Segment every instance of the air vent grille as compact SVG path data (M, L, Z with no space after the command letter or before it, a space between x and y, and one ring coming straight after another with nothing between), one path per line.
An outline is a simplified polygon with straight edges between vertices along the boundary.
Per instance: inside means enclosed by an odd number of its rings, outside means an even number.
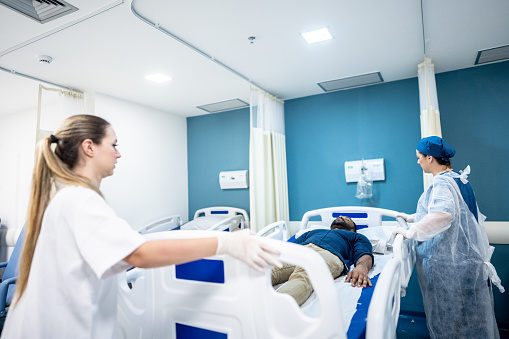
M475 62L475 65L487 63L509 59L509 45L504 45L506 46L502 46L488 49L482 50L479 51Z
M326 92L341 90L357 87L369 85L384 82L380 72L375 72L351 77L344 78L328 81L317 83L318 87L319 86Z
M1 4L40 23L45 23L78 10L79 9L64 1L58 0L0 0L0 4Z
M221 102L203 105L201 106L197 106L197 108L201 109L209 113L216 113L224 111L232 110L237 109L244 108L249 106L249 104L239 99L231 99L233 100L229 100Z

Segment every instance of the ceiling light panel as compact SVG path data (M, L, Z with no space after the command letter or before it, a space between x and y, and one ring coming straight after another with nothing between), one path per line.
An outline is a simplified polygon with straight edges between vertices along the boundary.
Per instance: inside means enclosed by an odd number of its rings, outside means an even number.
M380 72L374 72L370 73L351 77L344 78L328 81L317 83L322 89L326 92L334 91L363 86L384 82Z
M231 100L215 103L199 106L197 106L197 108L201 109L209 113L215 113L248 107L249 107L249 104L239 99L233 99Z
M322 28L317 30L301 33L302 37L305 39L308 44L310 44L323 41L332 39L333 37L327 28Z
M42 24L63 16L79 10L76 7L62 0L11 0L0 0L0 4L1 4Z
M506 46L501 46L499 47L482 50L479 51L475 62L475 65L487 63L509 59L509 45L504 45Z
M154 82L159 83L165 82L171 80L172 78L160 73L156 73L154 74L148 75L144 78Z

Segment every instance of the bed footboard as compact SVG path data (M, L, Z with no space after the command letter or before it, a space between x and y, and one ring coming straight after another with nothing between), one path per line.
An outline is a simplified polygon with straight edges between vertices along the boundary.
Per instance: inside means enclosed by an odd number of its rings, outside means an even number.
M341 314L341 307L336 301L336 293L333 280L325 263L318 253L306 247L271 239L260 238L281 251L280 260L301 266L307 271L320 303L320 316L316 318L307 317L290 296L276 292L271 285L269 268L263 274L252 269L242 262L225 255L211 257L204 260L222 271L223 280L207 281L192 280L181 275L179 265L145 270L144 275L135 282L132 289L128 289L125 278L120 279L119 315L117 338L205 338L209 337L234 339L241 338L282 338L346 338L346 330L342 322L338 318ZM213 236L214 232L206 231L179 231L147 234L147 239L176 238L192 238Z

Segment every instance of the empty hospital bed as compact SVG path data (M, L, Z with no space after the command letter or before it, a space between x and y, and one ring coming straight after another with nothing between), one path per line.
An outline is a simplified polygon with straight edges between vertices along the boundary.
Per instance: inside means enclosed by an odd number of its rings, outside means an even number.
M118 327L117 338L333 338L346 338L350 327L346 322L338 321L338 315L342 315L343 302L339 295L338 282L334 283L324 262L317 253L306 247L271 239L263 239L281 251L281 260L301 266L308 272L315 291L309 308L315 311L306 313L306 304L300 309L290 296L275 292L270 283L270 271L263 274L251 269L246 265L228 256L216 256L187 264L147 270L129 289L124 276L119 278ZM366 332L368 338L385 338L387 333L395 333L399 303L400 288L404 285L402 275L402 259L390 257L386 262L376 284L370 305ZM187 238L211 236L210 231L154 232L145 236L150 239L167 238ZM398 236L393 247L403 246L402 237ZM210 269L203 269L204 262ZM355 315L350 323L355 324ZM354 298L353 303L358 304L358 300Z
M200 230L228 230L232 231L238 229L249 228L249 217L246 211L240 208L221 206L211 207L200 209L196 211L193 219L187 223L183 224L179 229L186 230L193 230L191 229Z

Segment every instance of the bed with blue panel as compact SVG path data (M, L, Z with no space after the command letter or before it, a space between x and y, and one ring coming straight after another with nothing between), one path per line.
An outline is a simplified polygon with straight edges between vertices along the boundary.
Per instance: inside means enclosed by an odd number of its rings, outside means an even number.
M229 231L245 228L249 228L249 218L248 213L244 210L236 207L218 206L199 209L196 211L193 219L183 224L180 215L171 215L149 223L138 230L142 234L165 231L176 230L206 230Z
M306 303L300 307L290 296L278 292L271 286L270 269L263 273L254 270L238 260L225 255L215 256L182 265L142 270L142 274L128 286L125 275L119 278L118 322L117 338L364 338L381 338L394 337L399 311L400 294L407 286L415 258L412 244L397 236L392 248L382 255L375 255L375 264L372 270L373 287L364 289L355 288L344 282L344 276L334 280L321 256L309 248L284 241L287 236L286 223L280 222L269 225L259 236L266 235L260 239L279 249L282 261L301 266L308 272L314 291ZM365 213L357 215L349 214L358 225L366 225L364 232L373 244L378 241L387 241L395 226L381 226L382 215L395 218L397 212L372 208L338 207L307 212L303 219L300 232L329 225L336 213ZM146 233L147 239L176 238L195 238L213 236L213 231L195 230ZM320 216L321 221L308 221L314 215Z

